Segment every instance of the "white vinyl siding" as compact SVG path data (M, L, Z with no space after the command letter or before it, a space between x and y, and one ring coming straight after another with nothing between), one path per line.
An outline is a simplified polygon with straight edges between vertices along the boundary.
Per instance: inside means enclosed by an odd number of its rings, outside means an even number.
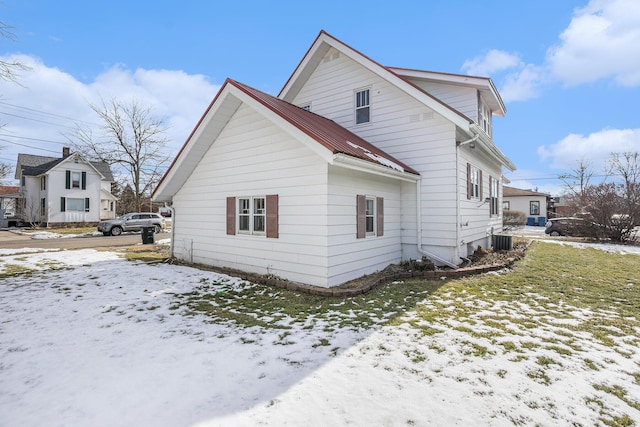
M174 197L174 207L176 205L174 250L177 257L190 261L263 274L273 274L293 281L326 286L327 244L326 230L327 222L327 165L319 156L246 105L241 105L196 167L187 181ZM227 235L226 206L228 197L247 198L278 193L278 207L279 235L278 239L262 238L243 234Z
M423 242L425 248L451 258L455 262L459 261L451 247L456 247L456 170L455 125L383 79L368 71L343 54L336 59L320 63L292 103L313 100L314 112L333 120L417 170L422 178L421 203ZM371 87L371 113L375 120L368 126L355 126L353 116L353 91L364 86ZM404 242L408 250L416 251L415 207L406 216L411 225L403 230ZM471 99L471 111L477 111L474 90L469 95ZM410 198L415 198L415 184L406 191ZM414 258L420 254L407 252ZM331 49L325 57L332 57Z

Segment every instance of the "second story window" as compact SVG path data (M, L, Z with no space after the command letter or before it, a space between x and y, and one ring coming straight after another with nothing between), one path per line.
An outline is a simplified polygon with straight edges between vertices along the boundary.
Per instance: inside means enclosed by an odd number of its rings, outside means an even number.
M479 96L478 101L478 123L481 128L488 134L486 135L492 136L492 115L491 111L486 103Z
M370 89L365 89L355 93L355 123L359 124L370 123Z
M72 178L72 188L80 188L80 179L81 175L80 172L72 172L71 176Z

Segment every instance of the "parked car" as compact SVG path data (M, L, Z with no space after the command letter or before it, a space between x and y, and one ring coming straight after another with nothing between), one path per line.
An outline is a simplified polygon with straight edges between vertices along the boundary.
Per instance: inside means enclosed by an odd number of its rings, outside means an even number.
M551 236L572 236L595 237L597 234L597 228L596 224L582 218L570 217L562 217L560 218L552 218L547 221L545 227L545 233Z
M142 227L151 226L155 228L155 233L161 232L165 226L165 219L157 213L143 212L145 213L130 213L116 219L102 221L97 224L97 229L106 236L110 235L117 236L121 234L125 231L141 231Z

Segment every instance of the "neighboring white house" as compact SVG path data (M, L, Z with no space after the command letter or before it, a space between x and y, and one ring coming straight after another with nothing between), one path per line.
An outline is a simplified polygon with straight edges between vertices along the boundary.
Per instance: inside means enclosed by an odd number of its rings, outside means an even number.
M18 201L17 215L27 222L48 224L77 223L91 223L106 219L115 218L116 197L111 194L111 185L114 180L110 167L106 163L88 161L78 154L73 154L65 147L60 158L49 157L26 154L18 154L15 178L20 181L20 193L21 197Z
M505 108L491 80L485 78L385 67L322 31L276 98L228 78L154 191L153 200L170 203L174 209L172 255L188 261L264 274L322 287L332 287L408 259L430 258L440 265L455 266L479 246L490 246L491 234L502 230L502 167L516 168L492 141L492 115L504 116Z
M504 186L503 191L503 209L507 210L523 212L526 216L528 225L532 225L545 226L547 217L547 194L535 191L519 189L511 187Z

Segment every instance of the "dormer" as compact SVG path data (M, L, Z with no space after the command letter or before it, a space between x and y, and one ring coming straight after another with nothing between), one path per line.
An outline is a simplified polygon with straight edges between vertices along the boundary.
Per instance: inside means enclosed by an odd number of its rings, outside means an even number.
M488 136L492 136L492 116L495 115L503 117L506 112L506 108L498 92L490 78L410 69L389 67L389 70L422 89L463 114L475 122Z

